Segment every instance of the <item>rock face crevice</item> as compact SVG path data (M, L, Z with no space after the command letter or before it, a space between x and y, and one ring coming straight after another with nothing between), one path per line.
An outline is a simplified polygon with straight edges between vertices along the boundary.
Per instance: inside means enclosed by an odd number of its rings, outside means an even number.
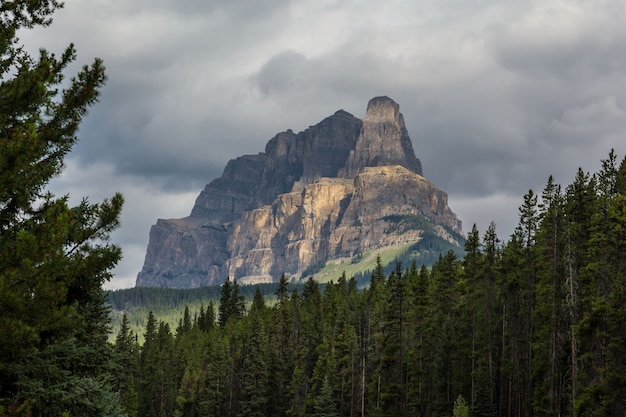
M421 163L416 157L398 104L387 97L376 97L369 102L365 117L361 120L342 110L300 133L281 132L269 141L263 153L242 156L228 162L222 176L208 184L198 197L189 217L181 219L158 220L151 230L144 266L137 278L137 286L189 288L222 283L227 276L247 283L273 281L283 273L298 277L313 266L337 258L342 258L395 245L418 242L424 233L422 218L443 238L457 243L462 234L461 223L447 205L447 195L423 177Z

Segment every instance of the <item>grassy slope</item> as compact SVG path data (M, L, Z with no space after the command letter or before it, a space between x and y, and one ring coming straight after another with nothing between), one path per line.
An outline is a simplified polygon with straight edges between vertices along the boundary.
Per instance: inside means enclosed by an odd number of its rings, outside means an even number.
M323 268L312 276L318 281L324 283L332 280L336 281L344 271L347 277L351 277L358 273L367 273L371 271L375 268L377 255L380 255L383 266L391 263L402 255L407 252L411 244L405 244L386 248L384 250L368 252L364 253L362 257L358 262L354 262L349 258L345 258L329 260Z

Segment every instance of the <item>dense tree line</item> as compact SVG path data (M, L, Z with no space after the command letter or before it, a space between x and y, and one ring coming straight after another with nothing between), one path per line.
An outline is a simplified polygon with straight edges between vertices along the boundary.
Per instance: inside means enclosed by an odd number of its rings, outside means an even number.
M143 344L143 336L149 313L150 312L174 329L186 308L191 315L197 317L201 309L218 308L222 294L222 285L215 285L190 289L159 288L149 287L136 287L111 291L106 291L107 305L111 309L110 316L110 324L111 330L108 341L113 341L121 328L124 314L126 316L126 326L137 335L139 343ZM257 290L261 292L268 304L275 302L275 294L277 283L263 283L253 286L244 285L239 287L239 294L245 298L245 303L249 306ZM290 289L300 291L302 287L301 283L291 282ZM324 284L320 284L322 289Z
M148 309L147 314L149 310L169 310L181 307L181 313L185 305L199 304L211 300L218 301L222 294L222 289L221 285L215 285L189 289L162 288L152 287L136 287L107 291L107 302L115 311L129 311L135 309ZM265 297L272 297L276 287L276 283L263 283L253 286L241 286L239 291L241 295L250 300L252 299L257 287ZM294 288L301 289L301 284L292 284Z
M499 240L493 223L481 236L475 225L468 236L462 260L452 251L440 256L432 267L398 264L387 274L379 261L367 288L360 290L354 278L340 277L322 288L310 278L300 290L293 290L283 275L270 305L259 289L250 307L245 309L236 281L225 280L219 308L204 308L194 318L186 311L175 330L150 314L142 347L125 325L117 336L115 348L124 364L118 380L122 403L131 416L452 416L468 412L470 416L624 416L626 393L624 268L626 259L626 159L619 165L612 151L596 175L578 172L571 184L563 189L550 178L540 196L529 190L522 200L518 227L507 242Z

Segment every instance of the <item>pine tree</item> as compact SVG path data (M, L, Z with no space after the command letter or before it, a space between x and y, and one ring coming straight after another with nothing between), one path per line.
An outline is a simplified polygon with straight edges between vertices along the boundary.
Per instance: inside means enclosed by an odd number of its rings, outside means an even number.
M232 313L232 307L231 303L232 297L232 284L229 277L227 277L221 289L221 293L219 307L219 314L218 319L220 327L224 327L228 321Z
M359 345L357 335L353 321L357 311L355 310L347 311L341 315L338 325L338 333L335 339L335 349L337 376L337 384L339 393L338 404L339 410L341 415L355 416L359 407L358 400L358 361Z
M240 287L238 282L234 279L232 286L232 290L230 302L231 316L237 319L241 319L244 315L246 311L245 310L245 298L240 292Z
M510 369L512 373L511 388L509 395L509 406L515 414L524 417L532 415L533 382L532 375L532 341L534 329L533 312L535 305L536 255L534 247L537 230L537 195L530 189L523 197L523 203L519 209L519 223L505 252L507 267L506 286L507 306L509 310L510 341L508 346L511 356L507 358L510 362Z
M251 312L259 313L263 313L265 309L265 300L263 296L259 287L257 286L255 290L255 292L252 303Z
M589 184L596 189L593 211L589 212L590 224L584 268L579 277L580 290L579 295L580 318L577 325L579 346L582 355L578 356L580 368L577 379L578 393L575 404L576 415L609 416L623 414L626 409L626 403L624 399L626 378L624 376L625 368L622 351L626 346L624 339L624 303L626 299L624 289L624 269L626 245L626 197L619 192L621 181L619 177L621 169L616 168L615 158L612 151L608 160L603 161L603 168L597 177L593 176Z
M561 313L561 305L564 298L565 280L563 205L563 199L560 186L555 184L551 175L542 193L542 201L539 205L539 223L535 248L537 256L537 268L535 288L536 301L532 319L535 324L533 338L533 377L535 381L533 403L535 413L542 414L557 415L564 412L562 405L564 404L562 391L569 379L566 372L569 368L563 366L563 358L569 348L565 340L565 330L567 325Z
M269 393L271 375L269 373L269 352L266 350L268 346L267 335L262 318L263 308L258 303L253 308L247 318L250 320L250 327L249 334L245 341L245 354L243 362L243 380L240 404L241 409L238 415L242 417L262 417L267 415L270 408L270 391Z
M285 303L289 296L288 287L288 282L285 274L283 273L280 278L279 281L275 294L277 298L278 304L280 305Z
M467 326L469 331L470 355L470 362L469 366L471 379L470 388L471 395L470 400L474 401L476 389L476 382L477 370L484 358L484 353L481 348L486 346L483 339L484 333L481 325L482 321L481 319L484 315L485 300L482 265L483 259L481 251L481 246L479 233L475 223L465 243L465 250L466 254L463 263L464 276L467 294L465 303Z
M380 255L377 255L375 268L372 274L370 282L370 288L373 292L377 292L378 287L384 285L386 278Z
M29 56L15 35L19 31L52 24L51 15L62 5L56 0L36 1L16 0L0 4L0 294L0 317L0 406L10 414L21 412L35 416L47 414L100 415L116 415L121 413L112 385L113 349L107 342L108 314L104 306L103 283L110 279L110 271L121 257L120 249L107 243L110 233L118 224L123 199L119 194L100 204L90 204L86 199L74 207L70 206L68 196L58 198L45 191L51 179L61 172L64 158L77 141L76 132L89 107L95 103L106 78L101 60L96 59L91 66L86 66L68 82L64 82L64 73L77 56L72 44L58 57L42 48L37 57Z
M478 381L487 391L489 395L486 399L494 410L498 401L500 388L497 384L496 378L498 366L498 350L500 333L498 329L502 309L500 295L497 287L501 280L500 275L501 253L494 223L492 222L488 227L483 237L483 260L482 267L485 289L484 300L485 304L483 352L486 356L478 363L482 370L482 380L479 375Z
M596 204L595 180L579 168L572 183L566 187L564 212L565 218L565 236L567 300L568 317L570 321L569 338L571 343L570 354L571 358L569 372L572 377L570 400L574 414L579 415L576 410L580 391L579 382L584 386L589 386L596 376L588 373L581 378L579 370L581 363L579 353L584 357L584 346L589 346L592 340L582 340L581 327L581 320L584 316L583 300L588 300L588 296L595 291L595 283L590 279L585 267L588 260L588 249L592 228L591 220ZM586 372L593 372L593 368L589 368ZM591 402L596 402L594 397Z
M138 386L138 417L153 417L158 416L158 404L156 400L159 390L159 375L160 371L159 366L159 348L157 320L152 311L150 311L147 319L144 337L144 343L141 349L140 360L140 380Z
M221 327L224 327L230 319L239 320L245 314L245 302L244 298L240 293L240 287L236 280L230 281L230 278L227 277L222 287L220 299L219 312L219 323Z
M203 355L207 330L203 330L199 323L206 319L206 313L201 305L201 314L199 314L192 321L187 305L179 322L173 342L173 346L169 349L167 361L170 368L169 372L170 376L169 382L171 397L175 397L174 416L195 416L199 405L199 393L203 378L202 371ZM200 315L204 316L201 321Z
M190 332L192 328L192 324L191 317L188 306L185 306L184 310L183 317L179 322L176 332L177 336L180 335Z
M370 286L364 294L364 311L362 317L363 322L361 336L361 375L363 384L361 393L362 405L361 414L375 414L381 412L381 391L382 387L381 360L384 339L385 311L386 304L389 298L389 288L382 264L381 258L377 254L376 265L370 280Z
M315 413L314 412L315 417L339 417L339 411L338 413L336 402L333 395L332 386L330 382L328 377L324 378L324 379L320 393L316 398L314 407Z
M621 194L622 196L626 195L626 157L624 157L621 162L619 166L615 175L616 176L615 183L615 194Z
M176 398L176 410L173 416L186 417L190 417L198 415L198 406L201 381L201 370L200 366L187 366L184 370Z
M277 302L271 309L271 319L268 323L269 342L273 353L270 357L270 371L273 376L270 383L271 387L270 415L281 416L289 408L290 400L288 392L289 388L289 383L294 371L294 353L297 335L296 320L293 300L291 300L288 291L288 284L283 273L276 291Z
M400 263L396 263L395 271L391 273L387 282L389 290L384 311L384 323L382 331L382 347L379 373L381 377L381 402L380 407L383 415L390 416L406 416L406 376L403 332L405 324L405 284Z
M206 327L205 331L208 331L214 328L215 325L217 320L215 309L215 305L213 300L209 300L209 302L206 311Z
M228 356L229 354L228 339L221 334L222 330L216 327L209 335L206 340L206 346L204 351L202 372L200 376L201 382L198 394L198 403L197 410L199 416L220 416L227 415L226 407L228 388L227 390L229 360Z
M453 251L449 251L445 256L440 256L439 261L432 267L430 297L432 301L430 305L429 318L430 333L429 347L431 360L429 405L432 415L436 417L449 416L453 408L455 385L454 372L462 372L462 370L452 368L456 353L453 348L455 340L455 317L459 299L458 283L460 274L458 261L456 255Z
M204 304L201 304L200 307L197 318L194 325L196 326L202 331L206 332L209 328L206 311L205 310Z
M294 357L294 369L290 383L291 405L289 411L289 415L300 416L311 410L313 399L311 395L312 384L311 379L315 365L319 357L318 348L322 341L322 297L318 283L309 277L303 288L301 302L296 294L292 295L292 301L295 305L295 319L296 335Z
M135 382L138 362L138 347L136 341L135 334L130 330L127 315L123 314L122 324L115 341L115 352L118 368L116 374L117 388L120 398L120 402L124 411L129 417L133 417L137 415L137 394Z
M182 376L177 374L175 367L173 354L174 350L174 337L170 329L170 325L162 321L159 324L159 328L157 336L158 344L158 360L157 385L158 389L156 397L152 400L156 401L157 416L168 416L173 415L176 403L175 401L178 389L178 384Z
M408 377L408 407L410 415L424 415L428 402L426 397L428 391L426 382L429 374L430 361L427 359L429 335L428 328L428 312L430 301L429 295L430 275L428 268L423 264L418 272L415 264L407 278L409 295L409 324L412 336L407 355L408 359L407 373Z

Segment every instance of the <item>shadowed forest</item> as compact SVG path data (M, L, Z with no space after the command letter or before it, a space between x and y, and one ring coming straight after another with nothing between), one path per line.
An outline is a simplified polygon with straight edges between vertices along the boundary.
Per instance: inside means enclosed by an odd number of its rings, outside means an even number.
M125 316L114 345L119 367L116 380L124 409L132 416L453 416L529 416L540 415L623 416L626 396L626 361L624 271L626 252L626 160L619 165L612 151L599 172L591 176L579 170L572 183L563 189L550 178L540 196L529 190L519 210L519 225L506 243L498 238L493 224L481 235L475 226L468 235L463 260L450 251L430 267L398 264L388 275L378 263L367 288L359 289L355 280L343 276L322 287L312 279L293 289L283 275L269 304L259 288L248 308L238 284L227 279L220 289L220 303L205 305L193 317L186 308L175 329L149 313L141 347Z

